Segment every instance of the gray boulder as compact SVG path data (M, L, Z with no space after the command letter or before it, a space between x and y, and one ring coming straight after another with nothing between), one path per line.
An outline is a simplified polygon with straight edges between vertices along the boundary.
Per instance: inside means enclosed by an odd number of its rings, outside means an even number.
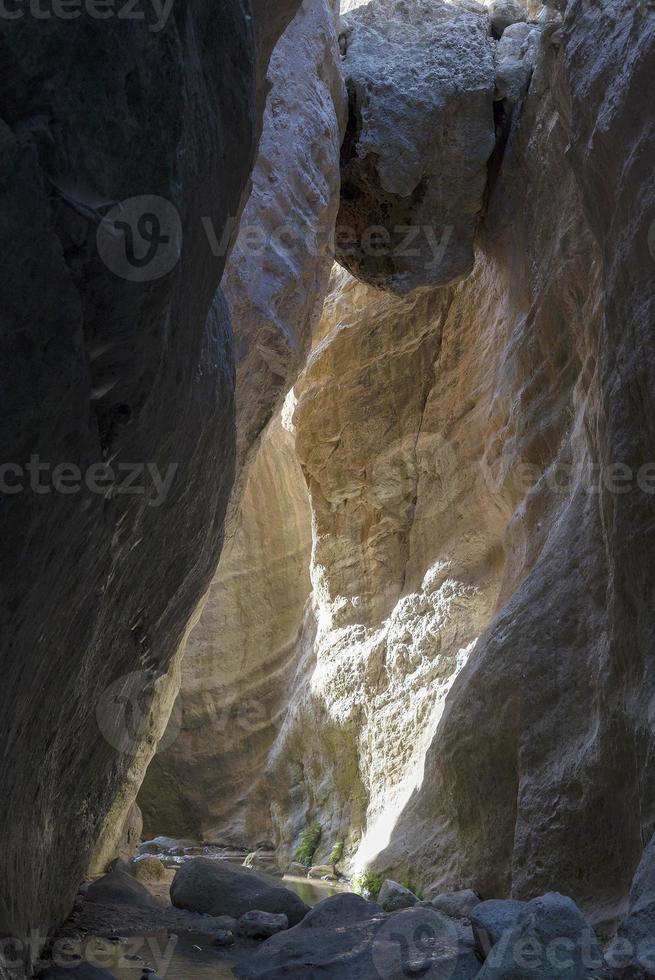
M335 245L336 259L359 280L402 295L425 285L443 286L466 277L474 267L473 243L487 180L487 163L495 144L493 109L495 74L487 18L438 0L373 0L343 17L344 72L349 96L350 119L341 156L341 201Z
M129 873L117 866L107 874L90 884L86 889L85 897L88 902L105 905L123 905L141 907L160 907L161 903L156 900L144 885Z
M489 14L492 31L495 37L501 38L508 27L516 23L527 21L528 16L526 8L519 0L494 0L489 6Z
M612 980L651 980L655 977L655 835L645 849L630 888L628 912L618 929L617 934L606 953L606 962Z
M511 932L517 927L520 915L528 908L528 903L514 900L488 900L477 904L470 912L470 920L475 939L476 952L483 960L505 933Z
M373 918L382 914L382 907L377 903L369 901L354 893L345 892L330 897L318 903L305 917L302 921L302 929L316 929L335 928Z
M529 902L520 914L515 928L502 936L490 952L478 976L478 980L518 980L523 977L532 980L594 980L602 966L602 957L595 934L576 904L569 898L556 893L550 893Z
M496 68L496 86L495 95L496 101L505 100L512 105L519 102L526 93L536 61L538 47L542 31L534 25L525 23L515 23L507 28L498 43L495 56Z
M280 932L288 930L289 923L286 915L252 910L239 918L239 927L242 934L249 938L258 939L268 939Z
M179 868L171 885L170 893L172 903L177 907L216 916L225 915L240 917L253 909L286 915L290 924L297 925L310 909L296 893L282 886L275 878L223 861L214 861L204 858L194 858Z
M468 919L473 909L482 902L478 894L470 889L465 889L452 892L441 893L431 897L427 900L429 906L444 915L458 919Z
M385 880L378 896L378 901L382 908L386 912L392 912L397 911L415 906L419 901L418 897L407 888L392 880Z
M165 879L166 875L166 869L161 860L153 855L148 854L144 854L137 857L133 862L130 869L135 878L141 882L158 881Z
M312 922L311 914L298 926L267 941L256 954L241 961L234 968L235 977L245 980L323 980L402 980L410 975L453 980L474 980L480 966L474 952L471 932L459 934L454 924L431 909L413 908L387 915L378 913L355 920L341 917L349 905L357 913L357 906L352 901L337 903L330 898Z

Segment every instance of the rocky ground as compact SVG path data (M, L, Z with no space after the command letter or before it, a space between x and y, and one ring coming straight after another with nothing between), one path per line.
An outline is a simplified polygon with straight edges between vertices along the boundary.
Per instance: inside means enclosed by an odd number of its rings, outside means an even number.
M203 980L232 977L250 980L401 980L410 976L438 980L605 980L649 977L651 948L629 926L606 950L573 900L555 892L527 901L484 899L471 890L437 894L421 899L408 888L388 879L378 888L375 900L345 891L322 899L311 909L278 879L228 862L190 856L176 869L166 869L159 859L147 855L129 865L118 862L108 874L86 885L79 894L72 914L44 956L43 980L135 980ZM646 874L639 897L641 915L653 897L650 880Z

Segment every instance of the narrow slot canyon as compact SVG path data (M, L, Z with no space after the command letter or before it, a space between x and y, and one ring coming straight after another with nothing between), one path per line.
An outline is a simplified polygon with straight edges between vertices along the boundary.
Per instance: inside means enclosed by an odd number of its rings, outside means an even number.
M4 514L0 796L0 980L406 980L655 980L655 440L655 110L655 6L648 0L371 0L137 0L9 0L0 12L3 238L0 505Z

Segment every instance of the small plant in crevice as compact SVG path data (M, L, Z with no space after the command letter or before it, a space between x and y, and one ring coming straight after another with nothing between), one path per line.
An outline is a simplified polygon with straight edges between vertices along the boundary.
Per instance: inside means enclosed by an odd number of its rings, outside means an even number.
M359 875L354 876L351 882L354 891L365 898L372 899L376 899L382 887L384 880L383 874L370 870L366 870Z
M335 866L342 860L344 851L344 846L343 842L336 842L333 846L328 863L333 866Z
M306 866L310 866L313 862L314 856L320 842L322 834L322 828L317 822L307 827L301 835L300 842L295 853L295 857L298 862Z

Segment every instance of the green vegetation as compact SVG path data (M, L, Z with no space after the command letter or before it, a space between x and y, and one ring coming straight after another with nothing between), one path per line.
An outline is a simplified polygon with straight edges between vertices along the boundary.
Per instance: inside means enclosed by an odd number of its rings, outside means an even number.
M311 866L322 835L322 831L321 827L318 823L314 823L305 829L301 835L300 842L295 854L295 859L302 864L306 866Z
M354 891L366 898L376 899L382 887L384 880L384 876L376 871L368 870L359 875L354 877L351 883Z
M344 851L344 846L343 842L337 842L333 845L328 864L335 866L342 860Z
M424 895L421 886L415 886L410 878L406 878L399 881L401 885L409 890L420 900L424 899Z

